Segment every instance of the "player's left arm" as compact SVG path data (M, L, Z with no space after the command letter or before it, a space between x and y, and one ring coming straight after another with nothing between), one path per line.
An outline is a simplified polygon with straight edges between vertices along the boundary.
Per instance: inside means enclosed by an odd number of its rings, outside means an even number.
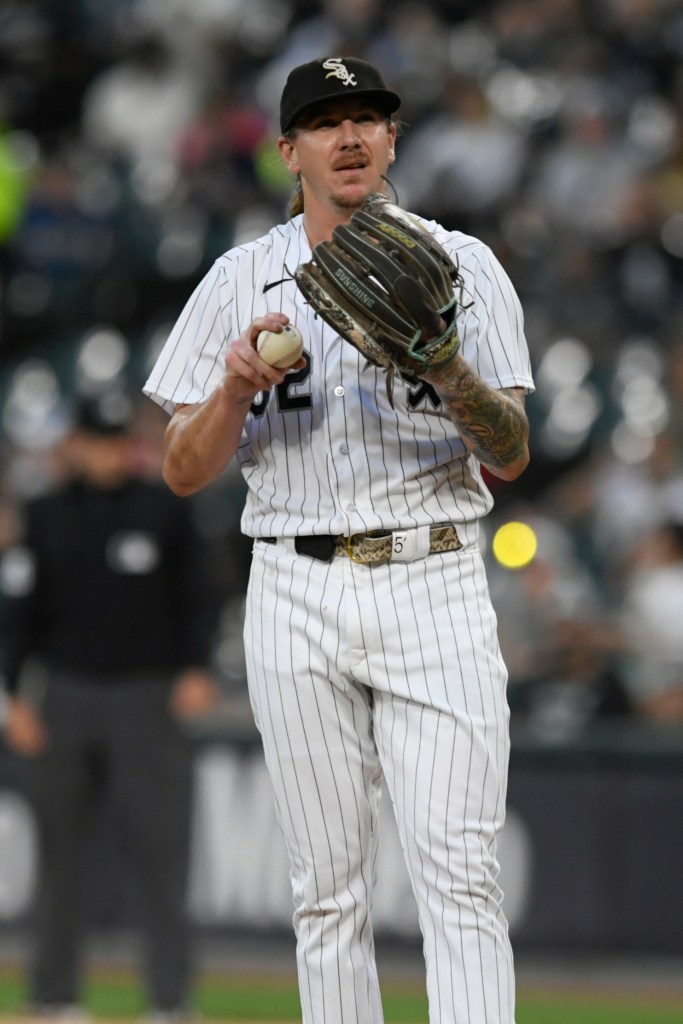
M522 388L494 389L473 371L465 359L458 353L445 367L426 376L439 395L466 448L494 475L504 480L514 480L525 470L529 462L528 436L529 426L524 406L524 392Z
M495 476L510 481L520 476L529 464L529 425L525 409L525 393L533 388L526 340L524 336L522 307L508 275L488 246L480 245L464 255L461 266L469 302L464 305L461 339L464 343L449 362L433 370L427 378L439 395L466 448ZM507 377L507 388L490 384L486 380L497 381L498 377ZM471 360L476 357L476 371Z

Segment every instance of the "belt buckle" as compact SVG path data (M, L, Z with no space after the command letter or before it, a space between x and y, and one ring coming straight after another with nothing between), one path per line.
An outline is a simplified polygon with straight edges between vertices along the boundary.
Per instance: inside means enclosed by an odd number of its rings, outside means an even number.
M353 540L354 536L361 536L359 535L349 534L346 540L346 548L347 554L350 560L359 564L365 564L362 559L357 557L354 553L353 544Z

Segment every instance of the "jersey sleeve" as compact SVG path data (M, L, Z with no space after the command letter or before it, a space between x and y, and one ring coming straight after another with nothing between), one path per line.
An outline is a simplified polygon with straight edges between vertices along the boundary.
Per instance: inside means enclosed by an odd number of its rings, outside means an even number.
M506 272L490 248L482 243L478 242L455 250L448 246L458 260L464 283L462 300L465 307L458 319L462 355L476 373L490 386L499 389L516 387L530 393L535 391L528 347L524 331L524 318L520 301Z
M178 404L194 404L203 400L218 386L225 372L224 360L231 328L230 310L233 302L233 292L223 261L217 260L190 297L174 326L143 388L143 392L172 414Z

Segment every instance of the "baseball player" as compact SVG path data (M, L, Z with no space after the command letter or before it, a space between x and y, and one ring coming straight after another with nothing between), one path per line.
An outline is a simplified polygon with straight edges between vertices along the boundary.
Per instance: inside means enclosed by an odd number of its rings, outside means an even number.
M479 521L493 506L480 466L505 480L514 480L529 462L523 394L533 388L519 302L497 259L480 241L432 223L421 223L459 265L465 293L457 324L460 348L447 364L409 385L399 378L388 395L385 370L368 363L303 297L292 275L337 226L348 223L370 194L384 191L398 130L391 117L401 103L374 67L356 58L332 57L295 67L281 97L279 152L297 184L288 222L218 258L183 310L144 390L171 413L166 440L164 477L175 492L186 496L209 484L236 456L249 487L241 527L254 541L245 630L249 690L290 860L301 1004L306 1024L378 1024L382 1019L371 919L380 787L389 791L419 910L432 1024L513 1024L514 1014L513 964L498 880L496 837L504 821L509 740L505 674L478 541ZM258 356L257 339L263 329L279 332L288 323L299 327L306 351L290 370L276 369Z

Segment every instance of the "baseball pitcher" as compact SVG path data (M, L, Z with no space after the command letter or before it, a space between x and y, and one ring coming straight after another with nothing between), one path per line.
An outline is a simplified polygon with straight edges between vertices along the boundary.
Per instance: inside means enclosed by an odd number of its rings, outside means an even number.
M213 481L235 457L249 486L241 526L254 542L245 627L249 691L273 786L276 810L290 857L301 1003L305 1024L379 1024L382 1018L371 918L380 790L387 786L420 914L431 1024L514 1024L513 964L498 878L496 839L504 820L509 746L506 682L478 539L480 521L493 506L481 467L509 482L520 476L529 461L524 396L533 386L519 301L503 269L483 242L407 213L388 196L385 175L394 160L399 99L372 65L356 58L329 57L293 68L281 96L279 152L296 184L288 222L220 257L188 301L147 383L145 391L169 411L164 476L175 493L189 495ZM264 359L286 325L302 335L304 352L291 343Z

